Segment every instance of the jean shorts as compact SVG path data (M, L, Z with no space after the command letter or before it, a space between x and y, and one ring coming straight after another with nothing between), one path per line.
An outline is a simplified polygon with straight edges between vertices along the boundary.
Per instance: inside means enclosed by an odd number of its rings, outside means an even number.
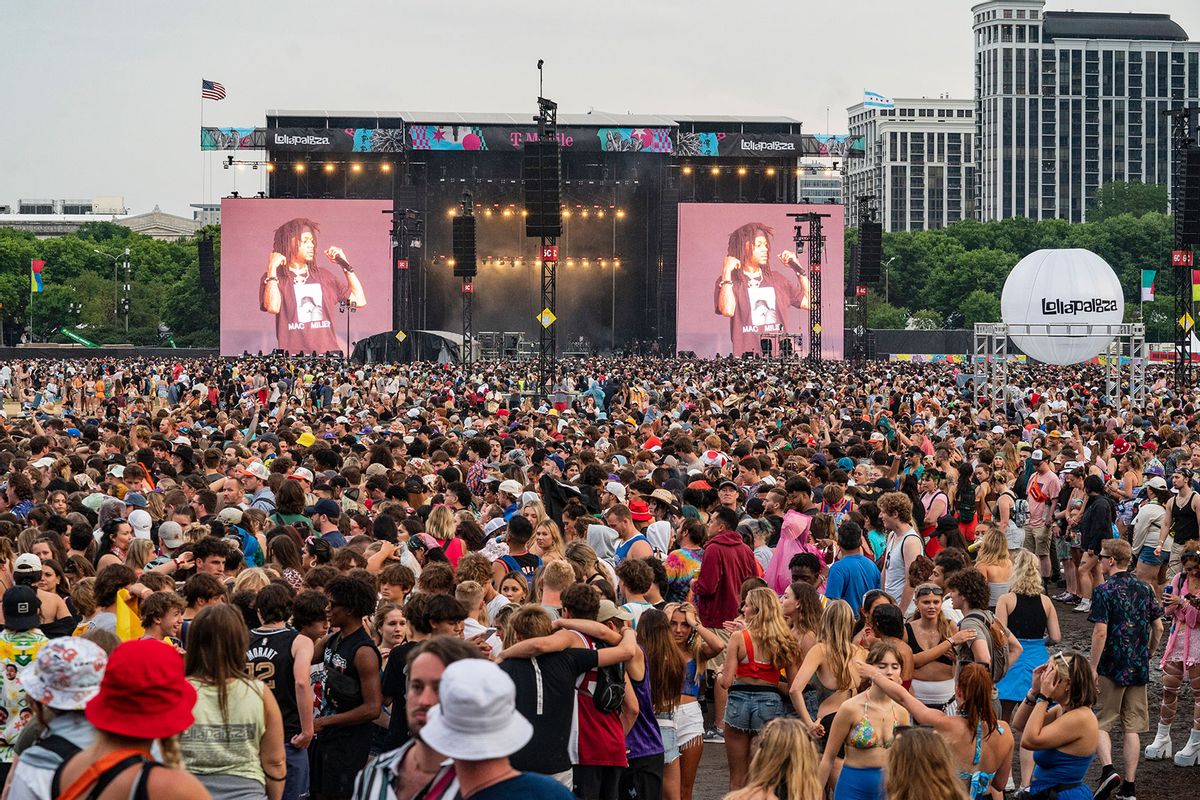
M677 731L674 713L660 713L656 715L664 747L664 763L669 764L678 759L680 755L677 738Z
M1160 566L1168 561L1169 554L1164 552L1161 556L1156 556L1154 552L1155 548L1148 545L1143 545L1140 549L1138 555L1138 561L1151 566Z
M757 733L771 720L785 715L784 701L778 691L755 687L755 690L747 691L735 684L730 690L723 723L741 731Z

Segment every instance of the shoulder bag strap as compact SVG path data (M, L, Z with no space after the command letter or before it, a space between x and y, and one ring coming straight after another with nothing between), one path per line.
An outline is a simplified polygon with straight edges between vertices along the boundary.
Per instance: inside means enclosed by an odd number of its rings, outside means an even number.
M145 751L131 748L124 748L107 754L88 767L68 788L57 795L57 800L76 800L86 795L97 796L118 776L125 770L137 763L143 763L151 758ZM93 792L87 793L93 786L97 787ZM56 776L60 778L62 766Z

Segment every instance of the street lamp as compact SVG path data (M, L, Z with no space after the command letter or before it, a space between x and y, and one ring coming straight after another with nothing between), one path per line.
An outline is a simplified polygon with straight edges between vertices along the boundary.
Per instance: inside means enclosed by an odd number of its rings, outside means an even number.
M885 285L885 303L889 303L889 292L890 282L888 268L892 262L896 261L896 257L892 257L885 262L883 266Z
M352 299L339 301L338 312L346 315L346 359L350 360L351 348L350 328L351 320L351 315L357 311L357 303Z
M120 316L118 265L123 261L125 272L125 292L126 296L124 305L125 315L125 330L128 334L129 322L128 316L129 308L130 274L131 270L130 263L130 249L125 247L122 254L115 256L93 248L92 252L107 257L112 261L114 269L114 320Z

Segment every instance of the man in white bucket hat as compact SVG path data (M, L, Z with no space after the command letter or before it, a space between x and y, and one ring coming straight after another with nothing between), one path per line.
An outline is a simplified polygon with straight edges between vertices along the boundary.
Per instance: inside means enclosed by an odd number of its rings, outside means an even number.
M439 691L439 704L430 710L428 720L421 732L421 740L434 750L454 760L462 797L472 800L498 800L516 798L527 800L571 800L574 796L566 787L547 776L520 772L511 766L509 756L521 749L533 736L533 727L515 708L515 684L495 663L481 659L465 659L447 666L442 676Z

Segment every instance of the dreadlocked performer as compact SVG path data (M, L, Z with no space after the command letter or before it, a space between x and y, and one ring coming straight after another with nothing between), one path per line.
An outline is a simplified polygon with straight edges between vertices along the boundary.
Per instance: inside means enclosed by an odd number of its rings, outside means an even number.
M331 246L324 251L327 258L341 269L342 276L315 263L316 243L319 225L310 219L295 218L281 226L274 232L274 242L267 269L261 280L261 309L275 315L278 347L292 354L303 352L323 353L343 349L337 338L332 321L338 302L350 300L359 308L367 304L362 284L341 247Z
M758 352L760 338L763 334L788 332L786 309L793 306L807 311L810 307L810 284L795 253L786 249L778 254L779 261L796 271L798 282L791 281L784 272L777 273L771 270L770 257L772 228L753 221L738 228L730 234L727 252L720 277L715 288L715 313L730 318L732 354L738 356L748 352Z

